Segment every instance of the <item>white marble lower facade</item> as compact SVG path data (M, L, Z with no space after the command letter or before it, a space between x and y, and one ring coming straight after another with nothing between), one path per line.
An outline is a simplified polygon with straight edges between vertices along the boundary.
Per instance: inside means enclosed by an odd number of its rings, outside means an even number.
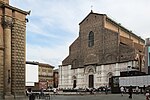
M107 85L108 87L109 82L109 78L112 76L120 76L120 72L122 71L126 71L128 70L128 66L131 66L136 67L136 65L135 61L129 61L131 62L118 63L106 65L94 66L96 65L90 65L83 68L71 69L71 65L64 66L60 66L59 69L59 88L68 89L66 88L70 89L74 87L74 85L73 85L76 80L76 88L89 88L89 85L91 81L89 82L90 79L89 78L90 74L93 78L93 87L96 88L100 87L101 86L105 86Z

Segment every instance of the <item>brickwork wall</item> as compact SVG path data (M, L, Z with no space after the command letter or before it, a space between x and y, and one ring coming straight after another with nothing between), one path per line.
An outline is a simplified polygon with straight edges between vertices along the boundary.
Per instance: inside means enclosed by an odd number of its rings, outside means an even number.
M84 65L93 64L102 64L116 62L117 60L117 54L118 48L117 50L118 42L118 33L108 30L103 27L103 17L102 15L98 15L92 14L86 18L80 25L80 30L78 39L70 46L70 54L63 62L64 65L67 64L75 65L71 63L75 62L74 61L75 59L76 63L76 67L84 67ZM94 46L92 47L88 47L88 36L90 32L91 30L94 34Z
M98 47L103 44L103 31L102 33L103 27L102 28L103 24L103 16L101 16L92 14L90 15L85 19L83 23L80 24L80 34L81 48L80 55L82 55L82 57L81 57L83 60L82 66L86 65L91 64L99 63L99 58L98 53L99 55L99 50L102 50L102 48ZM94 45L92 47L88 47L88 41L89 33L92 31L94 34Z
M135 53L134 48L132 48L129 46L125 44L120 44L119 49L119 55L120 53L119 57L119 61L122 62L132 60L134 60Z
M99 65L111 64L120 62L124 62L134 60L137 53L140 54L139 51L141 50L143 54L144 50L144 46L140 45L141 42L143 43L143 41L138 41L140 42L138 43L134 43L134 41L130 38L124 37L120 35L119 30L118 32L110 29L107 27L105 27L106 16L101 14L91 13L79 24L80 26L79 37L74 41L70 47L69 54L69 56L65 58L63 62L61 63L64 65L72 65L72 68L75 68L84 67L88 65L94 64ZM92 31L94 34L94 45L91 47L88 46L88 41L89 33Z
M133 47L134 42L132 41L134 40L121 36L120 37L120 42L130 46Z
M118 35L119 37L118 33L114 32L110 30L105 29L104 32L104 42L103 47L104 45L104 51L103 55L104 59L103 60L103 64L109 63L113 63L117 62L118 52Z

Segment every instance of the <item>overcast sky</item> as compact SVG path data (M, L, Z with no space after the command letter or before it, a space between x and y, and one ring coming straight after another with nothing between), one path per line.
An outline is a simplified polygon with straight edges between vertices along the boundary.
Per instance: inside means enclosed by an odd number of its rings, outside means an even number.
M69 52L69 45L78 37L79 31L79 23L89 14L91 10L91 6L93 6L92 8L93 12L102 14L106 14L112 19L119 23L125 27L130 30L137 35L142 37L144 39L150 37L150 0L10 0L10 5L20 8L23 10L27 11L31 10L31 14L26 17L30 20L27 24L27 36L26 40L27 52L27 60L30 61L36 61L45 63L58 67L58 65L61 65L63 59L68 56Z

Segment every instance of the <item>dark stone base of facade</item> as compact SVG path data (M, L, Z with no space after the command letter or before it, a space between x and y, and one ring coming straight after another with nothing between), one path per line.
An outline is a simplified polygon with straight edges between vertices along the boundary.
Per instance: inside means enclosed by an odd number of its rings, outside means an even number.
M12 95L14 94L4 95L1 91L0 94L0 100L13 100L18 99L16 100L21 100L25 98L27 98L27 97L24 93L20 94Z
M14 95L10 94L2 96L4 97L4 100L14 100Z
M3 93L1 91L0 93L0 100L2 100L4 97Z

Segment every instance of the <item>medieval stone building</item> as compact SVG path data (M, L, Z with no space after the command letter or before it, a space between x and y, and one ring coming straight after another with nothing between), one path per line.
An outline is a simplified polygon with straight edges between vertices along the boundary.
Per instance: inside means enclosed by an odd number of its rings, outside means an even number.
M9 0L0 0L0 42L0 98L11 98L18 95L22 95L24 94L25 84L25 54L26 56L25 52L26 28L26 15L30 13L27 12L22 10L15 7L9 5Z
M97 87L108 85L110 76L119 76L122 71L132 70L145 71L145 69L144 64L145 66L144 53L145 42L144 40L127 29L107 16L106 14L102 14L94 13L91 11L79 24L80 27L79 32L79 37L70 45L69 50L69 56L64 59L61 66L59 66L59 88L83 88L87 87L92 88L99 88Z

